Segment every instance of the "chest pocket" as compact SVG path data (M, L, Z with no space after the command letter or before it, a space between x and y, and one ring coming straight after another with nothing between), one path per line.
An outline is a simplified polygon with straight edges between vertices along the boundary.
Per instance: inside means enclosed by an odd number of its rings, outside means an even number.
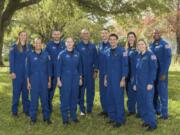
M138 68L136 69L143 69L143 70L147 68L148 66L148 57L146 56L142 58L138 58L136 67Z
M161 56L163 52L163 45L157 45L159 46L155 46L154 50L156 55L159 56Z
M111 53L111 60L116 63L116 62L120 62L122 56L119 54L115 52L113 53Z

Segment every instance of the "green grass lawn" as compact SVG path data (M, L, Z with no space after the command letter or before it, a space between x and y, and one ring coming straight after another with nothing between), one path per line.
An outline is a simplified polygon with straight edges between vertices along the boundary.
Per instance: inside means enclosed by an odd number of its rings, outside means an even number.
M54 111L52 114L52 120L53 124L49 125L49 126L42 121L41 109L39 109L38 118L37 124L33 126L30 125L30 121L22 112L22 107L20 103L19 112L20 118L13 118L11 115L11 101L12 91L11 80L8 75L8 68L4 68L0 67L0 135L87 135L106 135L104 134L111 135L147 135L152 133L146 132L141 126L141 121L134 117L126 117L127 121L126 124L118 129L113 129L110 125L106 124L107 120L101 117L97 116L97 113L101 111L99 100L98 84L96 81L96 93L94 109L94 113L85 117L79 117L80 123L76 124L72 124L68 126L64 127L62 124L59 108L59 93L57 89L53 102L54 106ZM159 135L180 135L180 65L172 65L171 70L169 74L169 110L170 116L167 121L158 120L158 129L152 134Z

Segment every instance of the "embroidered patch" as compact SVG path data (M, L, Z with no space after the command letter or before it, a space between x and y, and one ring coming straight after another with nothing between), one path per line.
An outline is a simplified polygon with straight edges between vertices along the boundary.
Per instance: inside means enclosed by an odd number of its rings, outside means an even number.
M10 51L13 51L14 50L13 46L11 49L10 47Z
M84 46L82 49L81 47L81 50L85 50Z
M155 55L151 55L151 59L154 60L156 60L157 59Z
M66 57L67 58L71 57L67 54Z
M127 51L125 52L123 52L123 57L127 57L128 56Z
M52 57L48 56L48 59L51 60L51 58Z
M38 60L38 58L36 57L34 57L34 60Z
M166 49L170 49L172 47L168 44L166 44L165 47Z
M56 49L55 45L54 47L53 45L52 49Z
M76 55L75 53L74 57L78 57L77 53Z

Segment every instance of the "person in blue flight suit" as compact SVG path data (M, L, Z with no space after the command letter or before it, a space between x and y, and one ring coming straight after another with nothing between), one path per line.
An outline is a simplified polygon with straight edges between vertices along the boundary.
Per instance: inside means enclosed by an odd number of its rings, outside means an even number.
M27 34L25 31L21 31L18 35L18 38L17 42L13 45L12 46L10 50L10 57L10 75L12 79L13 87L12 107L12 115L14 116L18 116L18 107L20 95L22 94L22 97L23 111L28 117L29 115L29 102L27 86L26 78L25 73L25 64L26 58L28 54L31 50L31 45L28 44L27 39Z
M112 126L115 128L121 127L120 126L125 123L124 101L124 94L125 80L128 74L128 58L127 53L123 47L118 46L118 36L115 34L110 34L109 38L110 46L111 44L111 49L109 49L106 59L106 64L105 75L104 84L107 88L108 109L108 116L110 120L107 122L114 125Z
M103 29L101 32L102 41L99 43L98 47L97 51L98 49L98 61L99 77L99 85L100 101L102 109L102 113L101 111L98 115L102 116L106 116L108 115L107 102L107 89L104 85L105 68L106 59L106 55L108 50L110 47L109 40L108 42L109 36L109 30L107 29Z
M51 124L50 118L50 114L48 102L48 88L52 87L51 86L51 73L52 75L51 66L50 57L46 51L42 51L42 39L40 38L36 38L35 41L35 50L28 55L27 58L26 70L27 78L27 87L30 93L31 98L30 103L30 115L32 124L35 124L36 122L36 118L38 107L38 102L40 97L42 109L43 115L43 120L49 124Z
M137 116L139 116L138 111L137 101L136 97L136 93L133 89L133 84L135 77L134 79L135 75L136 65L138 52L136 46L137 41L137 37L135 33L133 32L129 32L127 35L127 39L126 48L128 52L128 61L129 69L128 76L126 80L127 83L125 84L127 85L126 88L128 99L127 103L128 111L128 116L135 115L137 112Z
M90 34L88 30L87 29L83 29L81 32L81 38L82 40L77 44L76 49L80 54L82 58L83 72L83 85L84 86L80 87L79 99L79 103L81 114L81 116L84 116L86 112L89 113L91 113L92 112L94 99L95 93L95 80L97 76L97 53L96 46L92 43L90 42L89 37L90 39ZM86 91L86 99L87 107L85 110L84 101L85 89Z
M60 89L60 97L61 103L60 108L64 125L70 124L69 123L69 114L67 113L70 113L71 120L76 123L80 121L77 118L77 110L79 91L79 84L81 87L82 83L82 68L81 57L79 53L74 48L74 41L71 36L66 39L66 49L63 51L58 55L57 70L57 84Z
M152 52L156 55L158 63L157 80L156 78L155 87L154 105L157 114L160 114L160 118L166 120L164 119L168 119L168 72L171 61L172 54L171 53L171 46L163 39L161 37L160 31L157 29L155 29L153 35L154 41L150 44L150 48Z
M52 107L52 102L56 87L57 83L57 78L56 73L57 73L56 69L57 57L59 53L65 49L65 44L63 40L61 40L61 32L57 30L54 30L52 33L52 40L47 43L46 46L45 50L47 51L51 58L52 66L52 73L51 84L52 82L51 86L52 86L48 92L49 97L48 99L50 112L52 112L53 106Z
M154 92L154 82L156 77L157 69L157 59L155 55L150 51L149 52L148 47L144 39L140 39L139 41L138 39L138 48L139 52L137 61L136 70L135 80L133 88L137 93L137 100L139 108L141 120L142 119L143 121L142 127L147 127L147 131L152 131L157 128L157 125L155 112L153 104Z

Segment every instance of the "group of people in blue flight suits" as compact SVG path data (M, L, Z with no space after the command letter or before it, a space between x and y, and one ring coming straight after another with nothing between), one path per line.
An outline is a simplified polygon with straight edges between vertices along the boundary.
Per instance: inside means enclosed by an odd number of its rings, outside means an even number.
M17 42L13 44L10 50L10 75L12 79L13 86L12 109L12 115L17 118L18 114L18 107L20 95L22 95L23 112L30 117L32 125L36 123L39 97L41 102L44 123L52 124L50 116L53 110L52 102L56 87L59 87L60 99L60 110L63 124L67 126L71 122L78 123L77 110L78 103L80 110L80 115L83 116L92 113L95 94L95 81L99 73L99 86L100 100L102 111L97 115L106 117L109 119L108 123L113 125L113 127L117 128L125 124L124 93L127 93L128 101L127 99L128 116L135 115L143 121L142 127L146 127L148 131L152 131L157 128L157 124L156 115L160 115L160 118L164 120L168 119L168 72L171 61L171 46L162 38L159 30L154 30L153 35L154 40L149 47L144 39L137 40L136 34L130 31L127 35L127 42L124 48L118 42L118 37L115 33L110 33L108 29L102 29L101 34L102 40L97 47L90 40L90 32L86 29L82 29L81 34L81 41L75 45L75 40L71 37L67 37L65 41L61 39L61 32L57 30L52 31L52 40L47 43L43 49L43 42L41 38L36 38L32 47L27 40L27 34L24 30L19 33ZM86 95L86 106L85 103L85 93Z

